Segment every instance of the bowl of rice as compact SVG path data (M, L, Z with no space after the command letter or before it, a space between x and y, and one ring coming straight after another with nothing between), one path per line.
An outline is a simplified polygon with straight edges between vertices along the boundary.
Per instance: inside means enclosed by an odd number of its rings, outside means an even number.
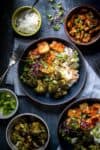
M23 36L27 36L25 37L35 35L39 30L41 26L41 22L42 22L41 16L39 12L36 8L33 7L33 8L30 6L24 6L17 8L14 12L12 16L12 26L15 32L20 35Z

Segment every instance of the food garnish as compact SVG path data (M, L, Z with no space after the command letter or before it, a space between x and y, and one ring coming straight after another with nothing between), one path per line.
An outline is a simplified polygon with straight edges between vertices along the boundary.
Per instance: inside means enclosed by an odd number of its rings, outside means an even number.
M29 123L28 119L24 118L26 119L23 118L21 119L17 122L16 123L13 127L11 131L10 140L11 138L12 143L16 146L17 150L35 150L41 148L43 145L44 147L44 145L46 141L48 136L47 131L45 127L41 122L37 121L30 121Z
M60 30L61 26L62 23L63 25L64 19L64 11L65 11L63 6L61 2L56 2L56 0L48 0L48 1L50 4L50 6L52 10L52 12L48 12L47 14L47 18L50 26L56 31Z
M16 106L16 100L14 96L9 92L5 91L1 91L3 92L0 92L0 114L3 116L8 116L9 115L15 110Z

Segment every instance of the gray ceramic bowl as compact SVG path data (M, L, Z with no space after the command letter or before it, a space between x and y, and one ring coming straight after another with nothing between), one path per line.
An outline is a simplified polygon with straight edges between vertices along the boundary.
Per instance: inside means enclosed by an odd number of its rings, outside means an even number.
M18 99L16 95L12 90L5 88L1 88L0 91L0 93L4 92L8 92L15 98L16 102L16 106L15 110L10 113L9 115L5 116L4 117L1 113L0 115L0 119L9 119L11 117L17 112L19 104Z
M50 135L48 127L46 123L42 118L35 114L29 113L22 113L24 114L20 114L13 118L9 123L6 129L6 139L9 146L12 150L18 150L14 144L12 142L10 138L11 132L13 127L16 123L17 121L23 118L28 118L28 120L35 121L33 120L37 121L36 120L42 123L45 127L47 131L48 137L47 136L47 140L45 144L46 145L44 145L41 147L37 149L34 150L45 150L47 147L50 139Z

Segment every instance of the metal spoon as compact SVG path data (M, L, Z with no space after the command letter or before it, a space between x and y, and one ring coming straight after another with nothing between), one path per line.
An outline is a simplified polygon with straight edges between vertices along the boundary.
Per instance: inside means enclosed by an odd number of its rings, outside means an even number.
M28 13L31 12L35 5L37 4L39 0L35 0L32 6L28 11Z
M32 6L32 8L37 4L39 0L35 0L35 1Z
M30 8L26 11L22 13L22 17L25 18L26 14L31 13L32 12L34 7L38 2L40 0L35 0L32 6L30 7L32 8Z

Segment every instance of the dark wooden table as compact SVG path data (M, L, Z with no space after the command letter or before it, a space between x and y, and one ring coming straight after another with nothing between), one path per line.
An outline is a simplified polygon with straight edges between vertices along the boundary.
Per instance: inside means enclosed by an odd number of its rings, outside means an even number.
M9 1L5 0L1 0L0 7L0 55L0 73L4 72L4 71L7 66L14 44L14 39L19 42L23 43L23 45L41 37L52 36L61 37L67 40L69 40L65 34L63 26L63 24L60 31L56 32L54 31L48 26L47 21L46 13L47 13L49 9L50 12L50 5L49 5L47 0L40 0L36 7L38 8L41 13L43 21L41 30L40 31L36 36L29 38L23 38L13 33L11 26L11 16L14 9L20 6L25 5L31 5L33 0L13 0ZM45 108L41 106L38 107L37 105L32 103L27 97L19 97L20 106L17 114L25 112L30 112L35 113L41 116L47 123L49 127L51 136L50 143L48 147L48 150L56 150L56 149L59 144L57 137L57 131L56 133L57 127L58 119L61 112L63 108L53 109L49 109L45 107ZM98 75L100 75L100 51L99 53L100 47L100 41L97 42L97 43L91 46L87 47L79 47L90 64L95 70ZM98 0L60 0L63 4L65 8L65 13L67 14L70 9L81 4L89 4L95 7L99 10L100 10L100 1ZM9 120L4 121L0 119L0 149L3 150L9 150L9 148L6 142L5 136L5 132L7 124L8 124ZM13 85L9 85L9 88L13 89Z

